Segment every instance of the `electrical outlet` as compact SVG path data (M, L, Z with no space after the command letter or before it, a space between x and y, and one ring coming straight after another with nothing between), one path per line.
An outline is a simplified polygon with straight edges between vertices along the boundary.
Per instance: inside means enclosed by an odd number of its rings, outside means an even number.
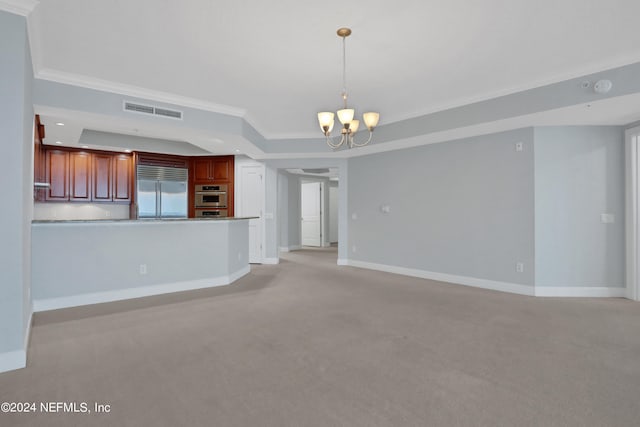
M517 262L516 265L516 272L521 273L525 272L524 271L524 263L522 262Z
M106 217L110 217L111 216L111 212L109 211L105 211L105 215Z
M515 149L518 153L519 152L523 151L523 143L521 142L519 142L515 144Z
M147 273L147 265L145 264L140 264L139 267L139 274L142 275L146 275Z

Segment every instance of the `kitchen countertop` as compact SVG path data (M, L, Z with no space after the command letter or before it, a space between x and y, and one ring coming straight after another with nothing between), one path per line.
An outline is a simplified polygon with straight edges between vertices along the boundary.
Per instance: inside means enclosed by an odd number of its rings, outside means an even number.
M152 222L156 223L167 222L177 222L184 221L182 222L205 221L225 221L246 220L260 218L258 217L226 217L222 218L174 218L152 219L109 219L89 220L85 219L71 220L33 220L31 224L42 224L65 223L142 223L147 223Z

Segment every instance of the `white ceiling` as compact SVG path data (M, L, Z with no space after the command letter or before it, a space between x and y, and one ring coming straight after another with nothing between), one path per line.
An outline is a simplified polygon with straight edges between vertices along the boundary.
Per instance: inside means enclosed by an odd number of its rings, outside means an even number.
M202 102L214 110L243 116L267 138L320 137L315 114L320 110L334 110L340 106L342 56L340 38L334 33L341 25L353 28L353 35L347 39L347 75L350 103L361 113L366 110L380 111L383 124L640 61L639 0L486 0L479 2L456 0L430 0L393 2L376 0L306 2L295 0L272 2L253 0L219 2L192 0L160 3L156 0L98 2L82 0L41 1L29 19L35 68L40 74L78 80L173 94ZM175 135L176 139L207 138L207 135ZM118 131L116 122L97 130ZM640 118L638 106L635 111L622 113Z

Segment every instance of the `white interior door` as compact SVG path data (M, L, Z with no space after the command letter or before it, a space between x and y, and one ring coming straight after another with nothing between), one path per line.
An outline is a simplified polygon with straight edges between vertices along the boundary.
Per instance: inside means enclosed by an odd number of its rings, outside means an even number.
M322 229L321 224L322 220L321 215L321 182L301 183L301 231L302 229L301 238L303 246L314 246L318 247L322 245L322 238L321 233Z
M241 216L255 216L260 218L249 220L249 263L262 263L263 231L263 210L264 190L263 179L264 169L260 166L243 166L241 169L241 183L239 204Z

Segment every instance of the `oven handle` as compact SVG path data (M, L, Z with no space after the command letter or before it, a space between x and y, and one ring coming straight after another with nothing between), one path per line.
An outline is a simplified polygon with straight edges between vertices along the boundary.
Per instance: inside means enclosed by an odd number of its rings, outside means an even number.
M225 195L228 193L224 191L196 191L195 194L202 195Z

